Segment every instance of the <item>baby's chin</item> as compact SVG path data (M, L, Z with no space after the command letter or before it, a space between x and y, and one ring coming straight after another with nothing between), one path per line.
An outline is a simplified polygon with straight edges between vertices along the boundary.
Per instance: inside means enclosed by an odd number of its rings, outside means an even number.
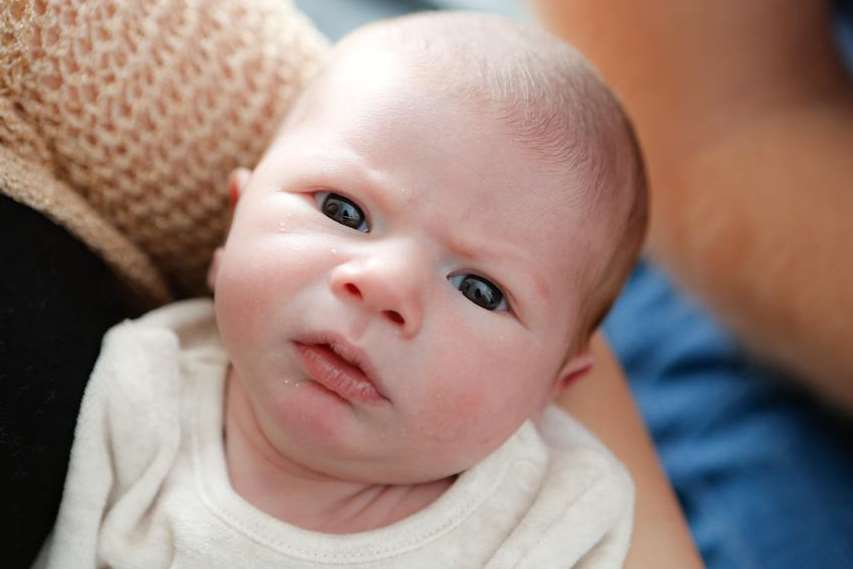
M268 456L263 460L324 480L367 485L412 486L451 482L460 474L475 466L506 442L521 425L503 424L501 428L510 432L471 428L471 424L450 432L438 429L407 431L392 410L388 421L384 410L378 415L358 416L350 406L309 391L309 386L291 387L293 397L282 398L280 404L267 398L259 407L249 404L241 410L245 413L254 416L254 420L239 422L245 425L256 425L261 428L243 433L257 443L249 446L266 449ZM240 391L235 381L234 392Z

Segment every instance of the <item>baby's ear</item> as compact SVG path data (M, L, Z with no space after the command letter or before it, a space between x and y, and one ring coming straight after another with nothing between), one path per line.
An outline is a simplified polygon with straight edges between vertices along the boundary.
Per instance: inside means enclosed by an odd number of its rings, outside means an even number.
M220 259L223 251L223 247L218 247L214 252L212 258L211 263L208 269L207 278L207 284L210 291L214 291L220 264Z
M230 174L228 180L228 190L231 209L234 209L240 197L243 193L251 177L252 171L245 168L235 168Z
M588 373L592 368L594 360L589 347L586 348L573 356L565 363L558 376L554 384L553 393L555 397L559 395L568 387Z
M251 177L252 172L245 168L236 168L230 174L228 180L228 188L230 207L233 212ZM208 271L207 278L207 283L210 290L214 290L222 253L222 247L218 247L214 252Z

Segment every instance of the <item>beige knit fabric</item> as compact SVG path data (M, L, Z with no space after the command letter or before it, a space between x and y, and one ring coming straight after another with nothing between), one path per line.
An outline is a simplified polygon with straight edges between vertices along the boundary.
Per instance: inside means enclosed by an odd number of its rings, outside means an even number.
M226 175L237 165L254 166L295 97L327 53L328 45L310 23L286 0L1 0L0 5L0 192L40 211L67 228L101 256L151 304L204 291L204 276L212 251L222 241L228 219Z

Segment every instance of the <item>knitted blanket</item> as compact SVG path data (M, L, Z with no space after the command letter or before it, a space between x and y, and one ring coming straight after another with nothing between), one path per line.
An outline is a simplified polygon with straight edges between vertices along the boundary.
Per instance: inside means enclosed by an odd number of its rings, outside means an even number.
M11 0L0 3L0 192L39 211L61 224L99 254L148 305L161 304L177 296L198 294L204 290L205 272L213 250L223 240L228 220L226 177L233 167L255 165L293 101L327 53L328 43L287 0Z

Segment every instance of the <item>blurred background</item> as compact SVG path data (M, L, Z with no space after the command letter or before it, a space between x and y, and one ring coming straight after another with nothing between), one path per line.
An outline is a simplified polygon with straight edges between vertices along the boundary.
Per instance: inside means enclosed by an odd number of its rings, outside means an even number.
M651 262L641 261L605 324L608 339L629 377L632 392L654 438L663 465L673 485L705 562L712 569L853 568L853 492L849 473L853 471L853 424L823 407L783 372L749 356L742 345L690 296L679 293L664 272ZM417 11L443 9L479 10L502 14L523 21L535 21L526 0L293 0L332 41L370 21ZM837 51L853 77L853 0L836 0L831 3ZM811 0L780 0L776 2L729 2L731 22L749 6L787 6L786 15L808 5ZM717 58L714 45L694 55L697 66ZM668 76L677 90L681 81L696 80L696 75ZM609 8L591 12L606 18L613 12L606 0L597 5ZM554 6L571 6L570 0L555 0ZM600 54L606 54L611 46L602 40ZM713 182L706 188L696 187L696 191L715 191ZM764 153L755 153L757 163L766 160ZM757 166L754 174L760 178L767 173ZM676 131L681 135L692 132L688 126ZM805 37L805 41L819 43L820 37ZM666 96L666 88L654 91L657 96ZM577 2L589 8L595 2Z
M381 18L397 16L416 11L443 9L455 9L478 10L493 12L524 20L530 18L530 13L524 6L524 2L517 0L296 0L295 4L315 21L316 25L332 40L336 40L351 30L365 23Z

